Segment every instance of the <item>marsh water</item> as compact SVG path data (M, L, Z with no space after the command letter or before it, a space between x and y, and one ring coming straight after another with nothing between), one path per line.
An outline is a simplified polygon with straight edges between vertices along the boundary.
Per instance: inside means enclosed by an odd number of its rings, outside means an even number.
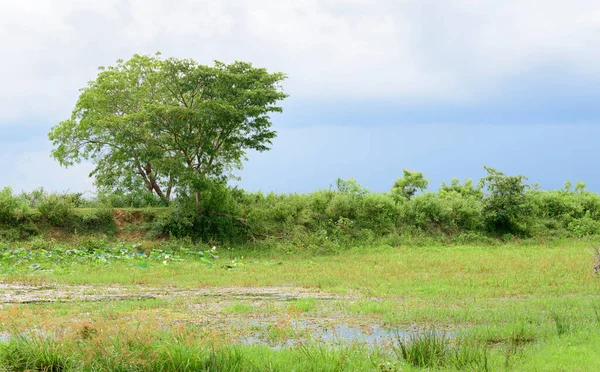
M32 286L12 284L1 284L3 293L0 297L0 309L4 306L35 307L37 303L70 302L103 302L108 306L123 301L134 302L145 301L150 305L158 299L177 301L178 318L163 326L167 328L177 324L221 331L232 343L251 344L264 344L274 347L290 346L295 344L309 342L332 344L347 344L358 343L370 346L392 344L400 340L407 340L431 332L427 329L408 326L392 326L381 323L376 319L340 312L342 305L365 299L362 297L345 296L311 291L301 288L282 287L198 289L175 289L140 287L54 286ZM290 313L294 302L304 300L314 303L314 310L306 313ZM11 337L10 330L0 329L0 342L8 342ZM243 311L239 312L228 310L237 305L243 305ZM454 331L437 332L446 337L453 337ZM67 321L58 327L63 330L70 327Z

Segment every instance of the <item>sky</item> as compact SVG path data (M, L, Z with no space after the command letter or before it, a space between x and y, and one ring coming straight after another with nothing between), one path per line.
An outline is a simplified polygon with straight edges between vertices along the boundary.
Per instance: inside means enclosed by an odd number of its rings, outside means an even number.
M595 148L600 137L600 2L589 0L307 0L22 0L0 2L0 137L0 187L10 185L17 191L41 187L54 191L94 192L93 180L87 176L95 166L89 162L63 169L49 156L52 146L46 136L51 127L70 116L81 88L96 76L98 67L114 64L117 59L160 51L164 57L192 58L202 63L244 61L289 75L283 87L290 96L283 102L284 112L271 117L278 134L270 152L250 153L236 184L250 191L306 192L329 187L338 178L353 178L373 191L387 191L405 168L423 172L433 190L452 179L482 178L485 164L509 174L522 174L545 189L561 188L567 179L585 181L589 189L600 193L600 152Z

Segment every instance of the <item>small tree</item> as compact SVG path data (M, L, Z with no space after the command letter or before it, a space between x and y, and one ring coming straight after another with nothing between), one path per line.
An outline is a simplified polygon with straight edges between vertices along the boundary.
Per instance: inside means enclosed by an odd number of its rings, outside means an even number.
M199 190L196 186L204 184L207 180L221 183L231 176L233 170L240 168L247 150L267 151L276 133L271 127L270 113L283 111L276 103L288 96L282 92L281 83L286 77L283 73L268 73L264 68L256 68L245 62L224 63L215 62L214 66L203 66L192 60L134 55L129 61L118 60L116 65L101 69L96 79L83 88L70 118L53 127L48 136L55 146L51 154L64 167L89 159L96 164L90 176L94 176L97 185L105 190L133 190L141 182L148 192L154 193L167 203L175 190L195 193L198 204Z
M25 201L13 195L11 186L9 186L0 190L0 225L4 224L9 225L14 224L24 215L27 210L27 205Z
M465 180L462 184L456 177L451 180L450 186L443 181L438 192L439 196L445 196L451 194L458 194L463 197L467 197L472 198L479 200L483 197L483 192L480 185L475 185L472 179Z
M357 182L356 179L352 178L345 180L341 178L337 178L336 183L336 187L337 191L341 193L346 194L353 196L362 197L369 194L369 189L364 187Z
M575 187L575 193L582 193L586 191L586 187L587 187L586 183L585 183L581 181L577 181Z
M421 172L411 171L404 169L403 172L403 177L397 179L394 184L391 190L392 194L409 200L415 195L417 191L423 191L427 189L428 185L428 180L426 180Z
M576 181L575 187L573 190L573 186L572 181L569 180L565 181L563 189L561 191L568 193L582 193L586 191L586 187L587 187L586 183L581 181Z
M531 206L528 202L527 198L526 191L530 186L524 182L528 179L523 175L513 176L508 176L501 172L489 167L484 167L489 174L480 180L479 186L486 189L487 193L483 200L483 210L482 210L484 221L489 230L499 233L514 233L521 234L526 232L527 228L527 223L531 214Z

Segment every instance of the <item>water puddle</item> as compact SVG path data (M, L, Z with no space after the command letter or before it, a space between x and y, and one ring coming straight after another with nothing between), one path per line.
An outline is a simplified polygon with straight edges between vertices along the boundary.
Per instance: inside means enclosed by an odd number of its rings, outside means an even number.
M431 332L432 330L413 327L404 328L394 327L385 327L375 324L359 324L337 323L329 326L317 325L311 322L301 321L292 322L284 327L264 322L254 324L262 329L251 336L240 337L239 341L244 344L265 344L278 347L283 346L291 346L298 343L309 341L330 344L350 344L357 343L369 346L382 345L390 345L399 341L407 341ZM450 338L454 337L457 332L447 331L434 331L438 335Z
M400 341L404 342L428 334L431 330L413 327L405 328L394 327L394 328L380 326L375 324L350 324L341 322L329 326L317 325L313 322L302 320L296 320L285 326L275 324L262 321L251 321L256 332L240 332L241 336L234 339L239 343L249 345L265 345L277 349L284 347L289 347L303 343L314 343L332 345L340 345L359 344L371 347L376 346L388 346L396 344ZM51 333L42 330L32 329L30 334L23 334L22 337L48 337ZM0 332L0 344L9 342L13 335L5 332ZM435 331L436 334L449 338L455 337L457 331Z

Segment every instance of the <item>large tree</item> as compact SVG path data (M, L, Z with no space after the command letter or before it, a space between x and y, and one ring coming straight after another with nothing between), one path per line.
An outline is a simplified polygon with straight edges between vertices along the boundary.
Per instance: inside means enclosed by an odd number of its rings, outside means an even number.
M225 181L233 170L240 168L248 150L267 151L276 133L272 128L269 113L283 111L277 103L288 96L282 91L281 82L287 77L282 73L271 73L243 62L228 64L217 62L212 66L201 65L190 59L162 59L158 56L134 55L129 61L118 60L115 65L100 69L98 76L83 89L70 118L53 127L48 135L54 146L52 156L65 167L88 159L95 163L95 168L91 174L99 187L106 189L132 189L141 185L168 203L175 190L199 191L191 190L203 180Z

